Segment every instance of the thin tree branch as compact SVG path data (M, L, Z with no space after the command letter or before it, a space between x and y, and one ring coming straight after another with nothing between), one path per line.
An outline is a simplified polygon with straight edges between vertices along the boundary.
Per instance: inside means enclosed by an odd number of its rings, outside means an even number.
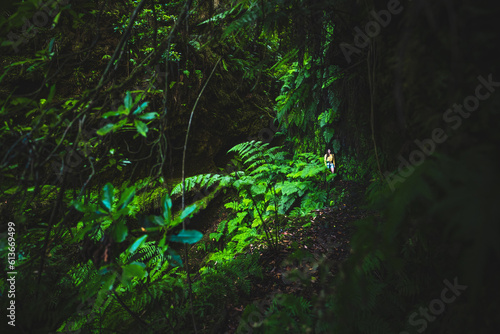
M220 57L206 81L197 98L191 112L184 144L182 166L182 209L186 208L185 207L185 157L190 129L192 123L193 115L200 98L203 93L215 70L217 66L222 58ZM186 271L189 289L189 296L191 307L191 314L195 333L197 333L196 324L192 307L193 301L192 294L191 281L189 269L188 258L187 244L184 244L184 251L186 267ZM184 219L182 225L184 230L187 227Z
M222 57L220 57L213 68L208 78L200 92L198 96L192 109L188 125L187 133L186 134L183 152L182 167L182 209L186 208L185 207L185 158L188 140L190 129L192 123L193 115L200 98L204 91L214 72ZM183 229L185 229L185 224L183 220Z

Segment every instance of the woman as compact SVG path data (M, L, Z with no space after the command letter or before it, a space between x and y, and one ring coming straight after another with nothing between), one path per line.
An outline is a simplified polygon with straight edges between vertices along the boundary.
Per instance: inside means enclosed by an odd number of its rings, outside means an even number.
M329 148L327 151L327 152L324 157L324 162L328 169L330 169L331 173L334 173L335 163L335 159L333 154Z

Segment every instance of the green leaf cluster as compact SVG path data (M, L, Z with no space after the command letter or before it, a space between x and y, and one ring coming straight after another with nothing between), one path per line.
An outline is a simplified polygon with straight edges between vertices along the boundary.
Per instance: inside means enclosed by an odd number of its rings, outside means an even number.
M116 123L108 123L97 131L97 135L103 136L111 132L126 129L132 125L132 124L140 135L147 137L148 125L142 121L150 121L156 119L159 113L153 112L144 113L144 110L148 107L148 102L140 102L142 98L141 94L137 95L134 102L132 99L131 92L128 90L125 96L123 105L119 106L118 111L110 111L103 114L101 118L106 119L110 117L118 117ZM137 104L137 108L133 111L132 111ZM133 119L133 123L128 120Z

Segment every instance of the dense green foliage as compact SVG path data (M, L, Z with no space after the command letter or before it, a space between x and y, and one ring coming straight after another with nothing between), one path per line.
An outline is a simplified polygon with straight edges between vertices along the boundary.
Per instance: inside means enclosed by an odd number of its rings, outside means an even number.
M15 299L16 328L3 319L0 328L25 333L73 332L216 333L227 330L229 306L245 305L237 332L270 333L496 333L499 293L497 268L500 263L498 170L500 74L497 58L499 8L486 1L211 0L207 1L28 1L3 5L0 20L1 63L0 86L0 253L3 267L15 257L15 269L2 271L0 285L2 311ZM327 258L313 262L320 275L312 290L310 279L295 280L309 291L299 296L283 291L268 297L265 306L249 302L251 292L266 273L261 258L277 256L287 246L299 260L304 254L282 241L283 230L290 227L310 228L312 216L327 207L336 208L345 195L338 180L367 184L366 201L370 216L355 223L349 258L337 273ZM336 153L336 174L329 173L322 162L326 147ZM210 206L219 206L221 215L207 222ZM10 297L12 270L15 274L15 298Z
M328 196L325 190L318 189L325 171L323 166L316 157L310 154L300 154L295 156L293 160L286 159L286 155L279 146L267 149L267 144L253 141L237 145L230 150L236 152L244 168L244 173L235 173L234 181L229 184L238 192L238 200L226 203L225 207L234 211L235 217L228 221L222 221L214 237L218 239L222 236L231 239L225 251L240 253L250 243L255 241L253 237L259 235L259 229L263 230L267 247L276 251L279 247L280 230L289 218L305 216L315 209L324 208ZM218 259L218 252L212 256Z

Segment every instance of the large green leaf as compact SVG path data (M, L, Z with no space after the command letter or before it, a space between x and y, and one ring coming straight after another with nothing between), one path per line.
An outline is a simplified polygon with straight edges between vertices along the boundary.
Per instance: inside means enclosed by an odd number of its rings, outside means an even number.
M133 199L135 195L135 187L129 187L123 192L120 198L119 205L119 210L120 210L126 207Z
M132 107L132 100L131 96L130 91L127 91L126 95L124 99L124 106L129 112Z
M169 245L165 246L166 240L166 235L164 235L162 239L157 243L157 247L164 250L168 247L168 246Z
M104 186L103 191L103 196L102 201L101 201L105 209L109 212L111 209L112 204L114 199L114 188L112 184L110 183L108 183Z
M113 234L113 239L117 242L123 242L126 238L128 234L128 230L123 221L119 221L114 225Z
M163 201L163 216L167 225L170 225L171 219L171 212L172 202L170 197L166 194L165 195Z
M133 253L138 249L136 248L138 248L144 244L146 239L147 239L147 235L144 235L136 239L136 241L130 246L129 247L127 251L132 254Z
M204 235L200 232L195 230L182 230L179 234L170 236L170 241L184 243L192 244L198 242L203 236Z
M136 277L140 279L147 277L147 272L145 269L145 265L142 263L138 262L134 262L132 263L127 265L123 267L122 275L121 280L122 278L122 284L126 286L128 286L131 282Z
M184 209L180 216L180 219L183 220L189 216L196 210L197 206L196 204L192 204Z

